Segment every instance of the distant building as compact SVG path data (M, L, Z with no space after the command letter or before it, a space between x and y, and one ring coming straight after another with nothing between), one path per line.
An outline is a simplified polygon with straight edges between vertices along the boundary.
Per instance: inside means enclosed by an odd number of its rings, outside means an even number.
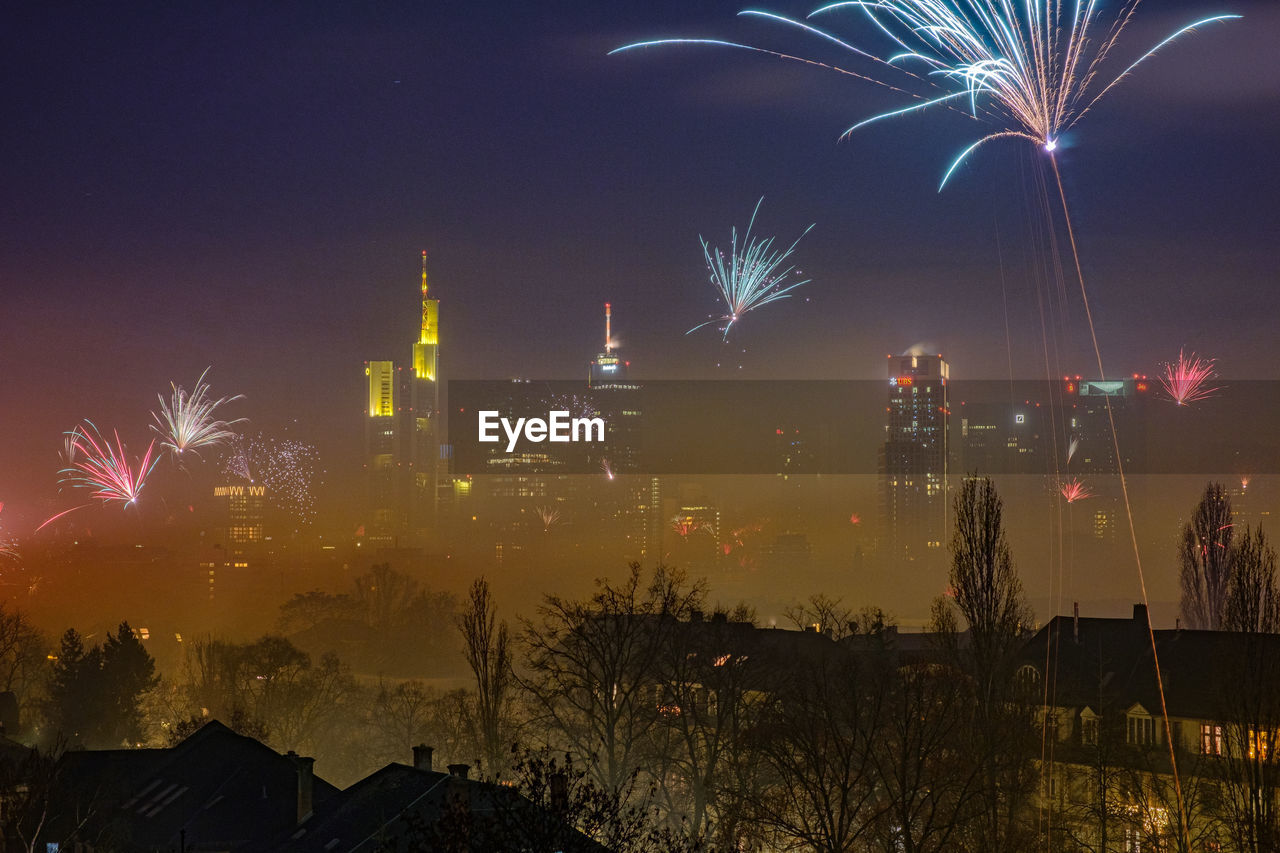
M421 290L422 304L420 335L411 348L411 367L407 372L390 359L365 362L367 405L365 416L365 457L366 487L365 538L374 547L426 546L433 540L437 525L437 508L442 492L452 495L440 413L439 374L439 301L428 296L427 255L424 250L422 258Z
M887 363L888 383L886 411L885 440L881 450L881 462L883 534L888 553L895 558L913 560L941 551L947 535L947 501L949 406L948 392L949 366L941 355L907 355L898 357L890 356Z

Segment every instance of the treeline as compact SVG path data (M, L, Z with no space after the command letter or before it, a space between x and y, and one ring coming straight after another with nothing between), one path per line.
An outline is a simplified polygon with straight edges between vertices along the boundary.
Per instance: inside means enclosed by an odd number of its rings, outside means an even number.
M1046 682L1025 676L1025 646L1034 626L1005 533L1002 502L990 480L969 477L956 492L948 595L934 601L927 635L900 635L889 614L817 595L787 613L797 630L762 629L750 608L713 606L705 583L668 566L602 581L583 599L546 596L535 612L508 625L482 578L462 602L423 590L387 567L375 567L346 594L298 594L282 607L281 634L243 643L214 638L188 640L180 669L162 678L127 624L92 648L70 630L49 662L41 638L20 614L0 609L0 672L47 745L170 745L213 717L276 748L316 756L318 773L343 786L392 761L407 762L416 743L434 746L438 765L466 762L477 776L508 782L540 801L556 773L572 781L575 825L618 849L790 850L928 853L1035 849L1112 850L1131 843L1181 849L1164 797L1163 825L1133 807L1158 801L1162 765L1136 763L1118 713L1111 710L1081 777L1094 789L1071 814L1050 813L1055 717L1047 713ZM1212 486L1179 542L1183 574L1211 571L1222 626L1250 624L1259 637L1275 628L1275 554L1258 531L1224 534L1221 498ZM1240 764L1239 793L1224 800L1238 826L1254 826L1240 850L1264 850L1276 837L1277 746L1256 739L1280 718L1280 701L1270 701L1275 665L1260 644L1220 673L1237 683L1227 693L1257 718L1250 762ZM357 671L419 671L429 657L464 661L468 686L444 690L418 678L358 678ZM1189 776L1178 809L1206 810ZM352 626L368 626L348 657L340 653ZM1112 827L1108 836L1067 830L1066 817L1082 827ZM1190 592L1183 602L1187 618L1207 610ZM1226 562L1205 557L1215 549L1228 553Z

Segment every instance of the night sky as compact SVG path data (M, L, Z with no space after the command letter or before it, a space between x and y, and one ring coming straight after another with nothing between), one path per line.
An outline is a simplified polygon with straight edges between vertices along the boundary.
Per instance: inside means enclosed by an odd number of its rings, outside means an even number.
M429 249L433 295L440 297L445 376L578 378L603 338L601 302L613 301L615 330L639 377L880 377L884 354L921 342L951 359L954 376L990 378L1045 375L1026 217L1037 153L1016 142L991 145L937 194L945 164L983 128L955 112L888 121L839 143L849 124L902 101L868 84L754 55L710 48L672 48L605 57L610 48L641 38L676 35L742 38L830 60L839 53L783 29L736 19L737 2L405 3L22 4L9 10L0 48L4 108L0 242L0 502L53 496L61 434L86 416L141 441L156 394L210 366L214 392L246 394L236 413L314 441L335 472L358 465L363 360L406 357L416 332L419 252ZM1246 20L1212 27L1171 47L1103 101L1065 141L1061 156L1108 370L1152 372L1183 345L1218 358L1224 375L1280 379L1277 344L1280 148L1280 8L1257 0L1147 0L1118 53L1127 60L1192 18L1231 10ZM814 223L798 254L811 285L744 321L727 349L713 331L683 335L714 308L697 235L723 242L763 195L760 227L789 240ZM1078 299L1063 321L1063 368L1090 372ZM802 15L808 4L769 7Z

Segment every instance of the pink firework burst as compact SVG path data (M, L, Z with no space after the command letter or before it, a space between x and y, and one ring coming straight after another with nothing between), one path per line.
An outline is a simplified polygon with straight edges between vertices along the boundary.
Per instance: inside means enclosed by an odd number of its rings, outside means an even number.
M149 443L146 450L135 466L130 463L123 442L116 432L114 446L101 435L93 423L87 420L68 434L71 462L61 472L63 482L90 490L91 496L107 503L118 501L127 506L136 503L147 478L156 464L154 440Z
M1059 491L1068 504L1094 496L1092 492L1087 485L1076 478L1071 478L1061 484Z
M1213 359L1201 359L1193 352L1189 357L1181 350L1177 362L1165 364L1163 373L1158 377L1164 390L1178 406L1184 406L1211 396L1220 388L1209 384L1216 376Z

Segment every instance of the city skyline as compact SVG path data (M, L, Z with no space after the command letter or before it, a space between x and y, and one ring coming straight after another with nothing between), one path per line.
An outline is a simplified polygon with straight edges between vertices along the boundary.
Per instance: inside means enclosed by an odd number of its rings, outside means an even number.
M4 409L27 414L0 445L0 471L24 484L38 482L64 431L87 415L129 429L130 414L171 381L188 381L210 364L213 387L248 396L244 409L272 428L293 412L316 424L353 404L338 376L350 361L389 356L413 328L414 295L402 286L422 248L429 249L455 336L442 342L448 367L477 377L577 375L602 302L612 302L645 377L716 377L739 364L754 376L873 377L876 357L923 340L975 374L998 377L1037 363L1040 334L1025 241L1012 215L1027 154L1004 148L970 166L941 196L935 190L937 150L895 134L838 144L846 120L881 102L878 93L842 80L740 57L606 58L607 49L659 29L711 32L732 7L685 10L677 4L609 11L564 5L542 15L388 9L381 18L349 9L325 22L273 9L247 28L230 12L196 19L176 12L125 22L54 11L26 19L10 31L11 109L32 119L10 130L13 155L2 168L12 193L0 274L6 283ZM1216 356L1227 375L1270 377L1272 362L1251 350L1276 308L1267 243L1278 231L1268 157L1280 135L1273 112L1258 110L1272 84L1262 50L1275 10L1243 0L1230 5L1250 26L1202 34L1159 70L1136 77L1107 109L1123 117L1063 143L1079 202L1107 363L1147 371L1183 346ZM767 227L786 235L816 221L798 255L812 284L736 328L731 344L683 332L715 308L696 238L723 235L762 194ZM1156 32L1168 16L1206 7L1182 1L1138 24ZM1202 312L1206 290L1249 308ZM198 51L172 49L184 26L200 34ZM803 84L824 95L798 107L790 95ZM645 190L627 177L646 165L657 183ZM90 99L69 98L87 76L97 81ZM1089 363L1075 340L1067 354L1080 372ZM599 87L600 96L584 102L569 85ZM58 376L58 394L41 393L50 372ZM30 51L42 42L61 46L47 57ZM328 36L356 32L337 49Z

